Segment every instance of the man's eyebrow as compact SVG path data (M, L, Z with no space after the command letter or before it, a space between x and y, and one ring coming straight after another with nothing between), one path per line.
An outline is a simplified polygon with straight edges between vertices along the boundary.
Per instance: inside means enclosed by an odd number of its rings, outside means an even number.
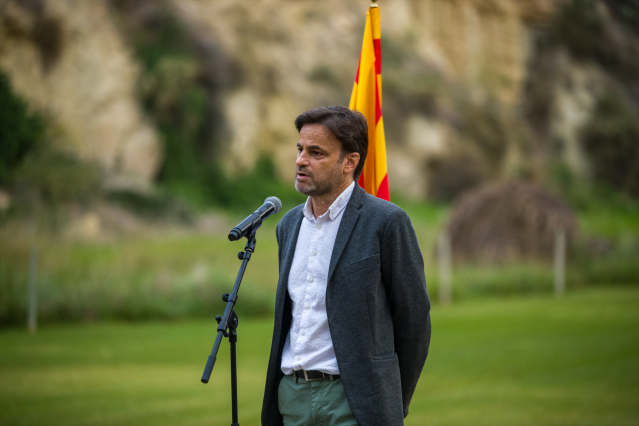
M327 150L323 147L318 145L310 145L305 148L308 150L314 150L324 152ZM302 146L299 142L297 145L298 148L302 148Z

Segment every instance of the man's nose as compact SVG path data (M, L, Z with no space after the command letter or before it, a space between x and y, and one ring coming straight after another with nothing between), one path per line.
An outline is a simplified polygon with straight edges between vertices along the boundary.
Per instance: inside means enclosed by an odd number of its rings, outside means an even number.
M299 152L296 160L296 165L298 166L307 165L309 164L307 155L306 154L305 150L301 150L303 151Z

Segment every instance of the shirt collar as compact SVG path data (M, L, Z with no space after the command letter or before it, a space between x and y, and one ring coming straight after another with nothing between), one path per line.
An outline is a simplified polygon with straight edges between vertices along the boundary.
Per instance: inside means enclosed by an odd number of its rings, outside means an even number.
M353 181L336 199L325 214L316 218L319 219L325 217L327 213L331 221L335 219L342 211L346 206L350 199L355 186L355 181ZM316 221L312 210L311 199L309 196L303 209L303 213L307 220L312 221Z

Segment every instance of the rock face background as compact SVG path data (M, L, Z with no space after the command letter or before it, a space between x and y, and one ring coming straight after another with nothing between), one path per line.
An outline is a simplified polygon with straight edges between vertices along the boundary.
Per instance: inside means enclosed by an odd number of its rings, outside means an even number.
M382 5L383 62L384 101L391 100L384 109L390 120L388 139L390 180L393 188L417 197L426 196L428 183L426 159L436 158L446 152L459 136L451 124L433 112L403 104L403 98L413 97L417 103L437 103L436 87L422 88L424 84L459 87L465 97L476 99L478 103L490 98L510 107L520 104L531 47L531 26L549 19L555 3L543 1L496 1L402 0ZM218 45L242 72L242 85L224 92L224 102L229 134L224 153L230 168L249 168L255 161L256 151L247 148L256 147L274 152L282 177L289 176L295 152L291 147L296 137L291 121L300 111L324 104L348 104L353 77L356 70L367 4L358 2L213 1L188 0L172 2L181 19L197 30L198 36ZM431 109L446 109L445 105L434 105Z
M110 177L124 178L134 185L148 185L154 177L162 160L162 149L154 127L144 117L139 108L135 90L139 72L126 43L113 23L106 3L80 1L4 1L0 1L0 69L8 75L15 91L25 99L34 109L43 114L54 128L56 143L65 149L77 153L81 158L99 163Z
M250 170L263 153L273 158L280 178L291 179L296 137L293 120L301 111L324 104L348 104L363 32L367 1L207 0L18 1L0 0L0 70L8 75L16 92L53 122L60 144L84 158L99 163L111 179L148 186L163 169L167 159L158 121L143 111L140 93L152 91L156 105L169 86L179 93L182 81L193 81L208 93L207 115L202 118L208 130L197 133L205 161L217 161L230 176ZM535 175L549 159L563 159L575 173L586 178L592 174L590 161L580 142L580 132L589 122L601 93L620 87L614 73L575 55L558 40L551 48L539 46L566 1L535 0L381 0L384 105L391 189L418 198L462 189L476 182L507 176ZM193 49L189 60L160 60L156 68L182 77L173 86L145 84L138 54L141 26L152 32L162 14L169 16L184 30ZM631 52L634 42L601 1L595 10L599 18ZM553 79L544 80L547 61L553 63ZM535 108L545 111L540 120Z

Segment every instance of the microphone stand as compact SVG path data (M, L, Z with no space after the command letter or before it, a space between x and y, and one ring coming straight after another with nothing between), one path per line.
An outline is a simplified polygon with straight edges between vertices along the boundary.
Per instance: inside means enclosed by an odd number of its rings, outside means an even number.
M258 225L247 238L247 242L244 251L238 253L238 257L242 262L233 288L231 294L224 294L222 298L227 304L223 316L216 316L216 321L218 322L217 335L212 351L208 358L201 380L202 383L208 383L214 366L216 361L217 353L221 344L223 337L229 337L231 357L231 377L232 399L232 426L239 426L238 418L237 395L236 343L237 341L237 334L238 318L234 310L234 306L237 302L239 288L247 266L252 254L255 250L256 244L256 232L259 227Z

